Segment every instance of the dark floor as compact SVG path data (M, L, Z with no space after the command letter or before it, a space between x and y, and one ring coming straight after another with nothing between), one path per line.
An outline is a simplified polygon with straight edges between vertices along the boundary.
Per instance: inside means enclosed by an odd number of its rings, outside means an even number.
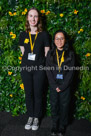
M21 115L17 117L12 117L10 113L2 112L0 112L0 136L50 136L51 122L51 118L49 117L44 117L44 119L43 119L40 127L38 131L25 130L24 127L24 126L27 121L27 116L25 115ZM67 128L65 136L91 136L91 122L90 122L86 120L83 119L79 120L74 120Z

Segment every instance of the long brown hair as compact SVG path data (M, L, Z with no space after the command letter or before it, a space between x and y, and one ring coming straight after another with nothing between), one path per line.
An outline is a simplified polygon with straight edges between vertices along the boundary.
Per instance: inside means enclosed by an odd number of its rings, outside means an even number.
M28 19L28 14L30 10L36 10L38 12L38 16L39 20L37 26L37 31L39 32L43 31L42 22L41 16L40 13L37 8L33 7L29 9L27 13L26 18L25 29L28 34L29 30L30 32L31 30Z

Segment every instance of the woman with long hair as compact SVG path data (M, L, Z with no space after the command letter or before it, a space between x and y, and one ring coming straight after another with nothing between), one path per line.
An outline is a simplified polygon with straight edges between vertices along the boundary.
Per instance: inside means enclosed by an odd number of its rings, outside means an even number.
M27 109L28 119L27 123L25 125L25 129L30 130L28 129L37 130L39 127L39 121L42 115L42 100L43 88L45 81L46 74L44 70L40 70L37 68L41 65L44 66L45 64L45 58L49 49L49 42L48 33L42 30L42 23L40 13L34 6L33 8L29 9L29 10L26 16L26 20L25 31L21 32L20 34L19 41L19 45L23 56L22 58L21 69L22 67L21 75L24 86L25 94L26 105Z
M51 112L53 124L52 123L51 135L63 136L63 134L65 131L65 127L67 126L68 122L68 115L70 99L71 98L70 95L71 86L74 73L74 71L69 69L74 66L74 55L73 51L70 50L67 38L67 36L66 32L62 30L57 30L59 31L56 31L53 38L53 42L52 49L48 52L46 62L46 66L50 67L51 70L49 71L50 70L45 71L47 72L47 76L49 81L50 89L50 96Z

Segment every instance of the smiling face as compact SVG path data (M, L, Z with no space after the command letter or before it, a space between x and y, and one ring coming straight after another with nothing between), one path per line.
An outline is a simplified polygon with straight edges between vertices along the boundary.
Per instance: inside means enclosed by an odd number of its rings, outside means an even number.
M57 48L57 49L62 50L64 46L65 42L65 37L63 33L62 32L58 32L55 36L54 42Z
M29 23L30 27L34 27L37 26L39 20L39 16L37 11L34 9L33 9L29 11L28 14L27 19Z

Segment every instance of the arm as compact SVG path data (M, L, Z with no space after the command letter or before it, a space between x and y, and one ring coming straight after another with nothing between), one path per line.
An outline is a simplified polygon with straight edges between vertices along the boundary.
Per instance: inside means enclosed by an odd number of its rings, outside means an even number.
M48 79L50 85L53 90L56 90L57 86L56 82L53 76L52 70L46 70L47 75ZM48 67L52 67L50 60L49 53L49 51L46 59L46 66Z
M22 53L23 56L24 54L25 49L24 46L24 42L25 32L21 32L19 36L19 46Z
M65 90L71 83L73 79L74 71L75 70L69 70L65 76L64 79L64 83L63 84L58 86L58 87L60 90L61 91ZM72 60L70 62L70 66L68 67L73 67L75 64L75 60L73 52L71 58L72 56Z
M22 53L23 56L24 54L25 49L24 46L20 46L20 49Z
M48 52L50 49L50 47L45 47L45 57L46 57Z
M44 40L44 47L45 57L46 57L48 52L50 49L49 34L47 32L43 32L44 38L43 42Z

